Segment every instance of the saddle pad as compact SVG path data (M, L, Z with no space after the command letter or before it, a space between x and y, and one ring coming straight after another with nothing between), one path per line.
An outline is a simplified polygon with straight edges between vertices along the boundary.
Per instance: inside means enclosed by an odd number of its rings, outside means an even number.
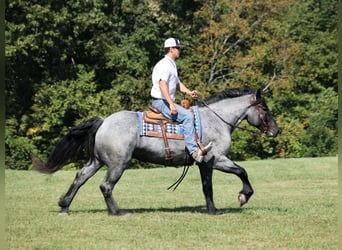
M156 124L148 123L143 120L143 116L144 112L137 112L138 114L138 126L139 134L140 136L159 137L163 137L162 134L160 125ZM184 129L182 124L176 124L166 123L166 130L167 138L174 139L184 139ZM200 138L202 137L201 121L198 106L193 106L192 108L194 112L195 116L195 124L196 124L195 128Z

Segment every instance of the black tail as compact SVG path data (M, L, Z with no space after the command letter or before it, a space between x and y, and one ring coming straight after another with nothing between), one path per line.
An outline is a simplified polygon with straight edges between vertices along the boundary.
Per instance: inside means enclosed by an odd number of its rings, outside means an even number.
M75 127L70 129L68 133L58 142L45 163L42 162L34 156L32 157L33 167L36 170L43 173L53 173L57 171L67 164L71 162L76 159L84 158L85 154L89 157L91 161L95 158L94 152L95 136L96 132L103 122L103 118L99 117L94 117L82 123Z

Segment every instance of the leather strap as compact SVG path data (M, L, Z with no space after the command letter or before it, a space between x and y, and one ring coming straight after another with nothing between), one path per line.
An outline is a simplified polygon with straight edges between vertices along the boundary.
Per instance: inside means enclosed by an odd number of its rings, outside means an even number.
M161 122L159 125L161 126L161 129L163 137L165 148L166 157L165 160L165 165L170 165L172 161L171 151L169 146L167 137L166 132L166 126L165 124Z

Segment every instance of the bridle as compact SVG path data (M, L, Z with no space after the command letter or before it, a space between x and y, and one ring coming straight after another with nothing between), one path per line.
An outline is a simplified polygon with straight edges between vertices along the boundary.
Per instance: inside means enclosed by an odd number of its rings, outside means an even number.
M262 104L262 101L258 101L255 106L256 106L257 111L259 115L259 117L262 122L262 133L266 133L269 129L270 127L268 123L266 118L267 114L266 115L261 113L260 109L263 109L264 106L260 105Z
M269 126L265 119L265 116L261 114L260 109L262 109L261 105L262 101L260 100L258 100L252 103L248 106L247 106L246 110L252 106L255 106L259 115L259 117L262 122L262 132L253 130L238 126L235 124L239 124L241 122L242 118L243 115L239 116L234 123L234 124L228 122L219 114L214 110L203 100L199 101L212 112L223 122L233 128L238 128L242 130L247 131L254 134L259 135L265 134L268 130Z

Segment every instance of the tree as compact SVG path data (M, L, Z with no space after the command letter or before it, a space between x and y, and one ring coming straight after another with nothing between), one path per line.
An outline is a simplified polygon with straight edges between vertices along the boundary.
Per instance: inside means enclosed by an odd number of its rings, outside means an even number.
M230 155L240 160L254 158L278 157L280 151L291 157L329 155L336 153L337 131L337 109L335 105L337 98L337 0L306 0L302 1L282 0L275 2L271 0L259 1L216 0L206 1L193 0L184 2L180 0L128 1L91 0L87 1L25 1L6 1L5 23L6 49L6 85L5 89L6 103L6 167L26 169L30 163L30 152L34 152L44 157L61 135L77 123L94 115L106 116L121 109L144 110L150 103L151 72L153 66L163 55L162 41L169 37L178 37L185 46L178 64L180 78L191 88L198 89L203 99L214 93L233 87L266 88L268 104L283 131L282 135L271 141L262 137L256 141L252 134L237 130L233 135L234 146ZM316 146L312 135L321 136ZM322 108L318 105L326 105L329 109Z
M225 1L207 1L200 10L195 13L195 29L201 30L196 43L200 46L193 48L194 57L184 63L194 70L188 76L188 80L200 85L204 98L211 94L227 88L239 87L254 88L261 88L268 87L268 95L274 99L278 93L290 86L293 60L301 50L288 34L288 25L283 19L292 1L264 1L260 2L224 0ZM239 159L258 158L277 156L281 148L278 144L286 142L276 140L272 143L266 139L255 140L254 134L236 130L233 134L234 145L231 152L232 157ZM270 100L269 105L276 118L283 112L282 108L274 109L277 101ZM279 125L284 128L286 120L279 120ZM285 139L293 139L291 136Z
M297 127L302 127L303 131L298 139L301 146L299 155L312 156L335 155L337 150L337 50L337 7L338 1L332 0L319 1L315 0L306 0L294 4L286 15L289 25L289 34L295 42L299 45L300 53L293 58L292 69L292 75L289 88L282 90L282 98L278 105L285 107L284 116L290 117L298 124ZM328 111L325 107L330 107Z
M284 28L280 21L280 14L285 8L289 1L282 1L275 3L272 1L264 1L260 2L250 1L246 1L242 2L238 1L225 0L225 1L208 1L200 10L195 13L195 25L194 29L199 29L200 33L195 44L199 45L193 49L194 54L200 56L192 60L192 67L195 71L191 73L191 78L202 84L205 88L214 89L216 93L218 89L222 89L228 86L233 87L237 86L258 87L266 83L272 78L275 73L279 74L281 70L277 68L284 59L280 61L279 57L283 55L287 38L281 43L279 38L284 38L283 34ZM196 74L199 71L201 75Z
M114 2L106 0L94 1L36 1L24 2L18 1L6 2L6 117L7 121L6 129L11 132L6 138L6 155L9 162L15 163L21 155L12 153L15 138L30 138L21 147L31 148L31 141L44 155L69 127L93 114L105 116L122 109L144 109L150 101L149 94L151 67L162 55L162 42L166 37L180 33L191 15L186 9L168 9L163 11L166 1L118 1ZM26 153L21 160L29 165L30 159ZM196 2L189 2L192 9ZM177 1L172 2L177 6Z

